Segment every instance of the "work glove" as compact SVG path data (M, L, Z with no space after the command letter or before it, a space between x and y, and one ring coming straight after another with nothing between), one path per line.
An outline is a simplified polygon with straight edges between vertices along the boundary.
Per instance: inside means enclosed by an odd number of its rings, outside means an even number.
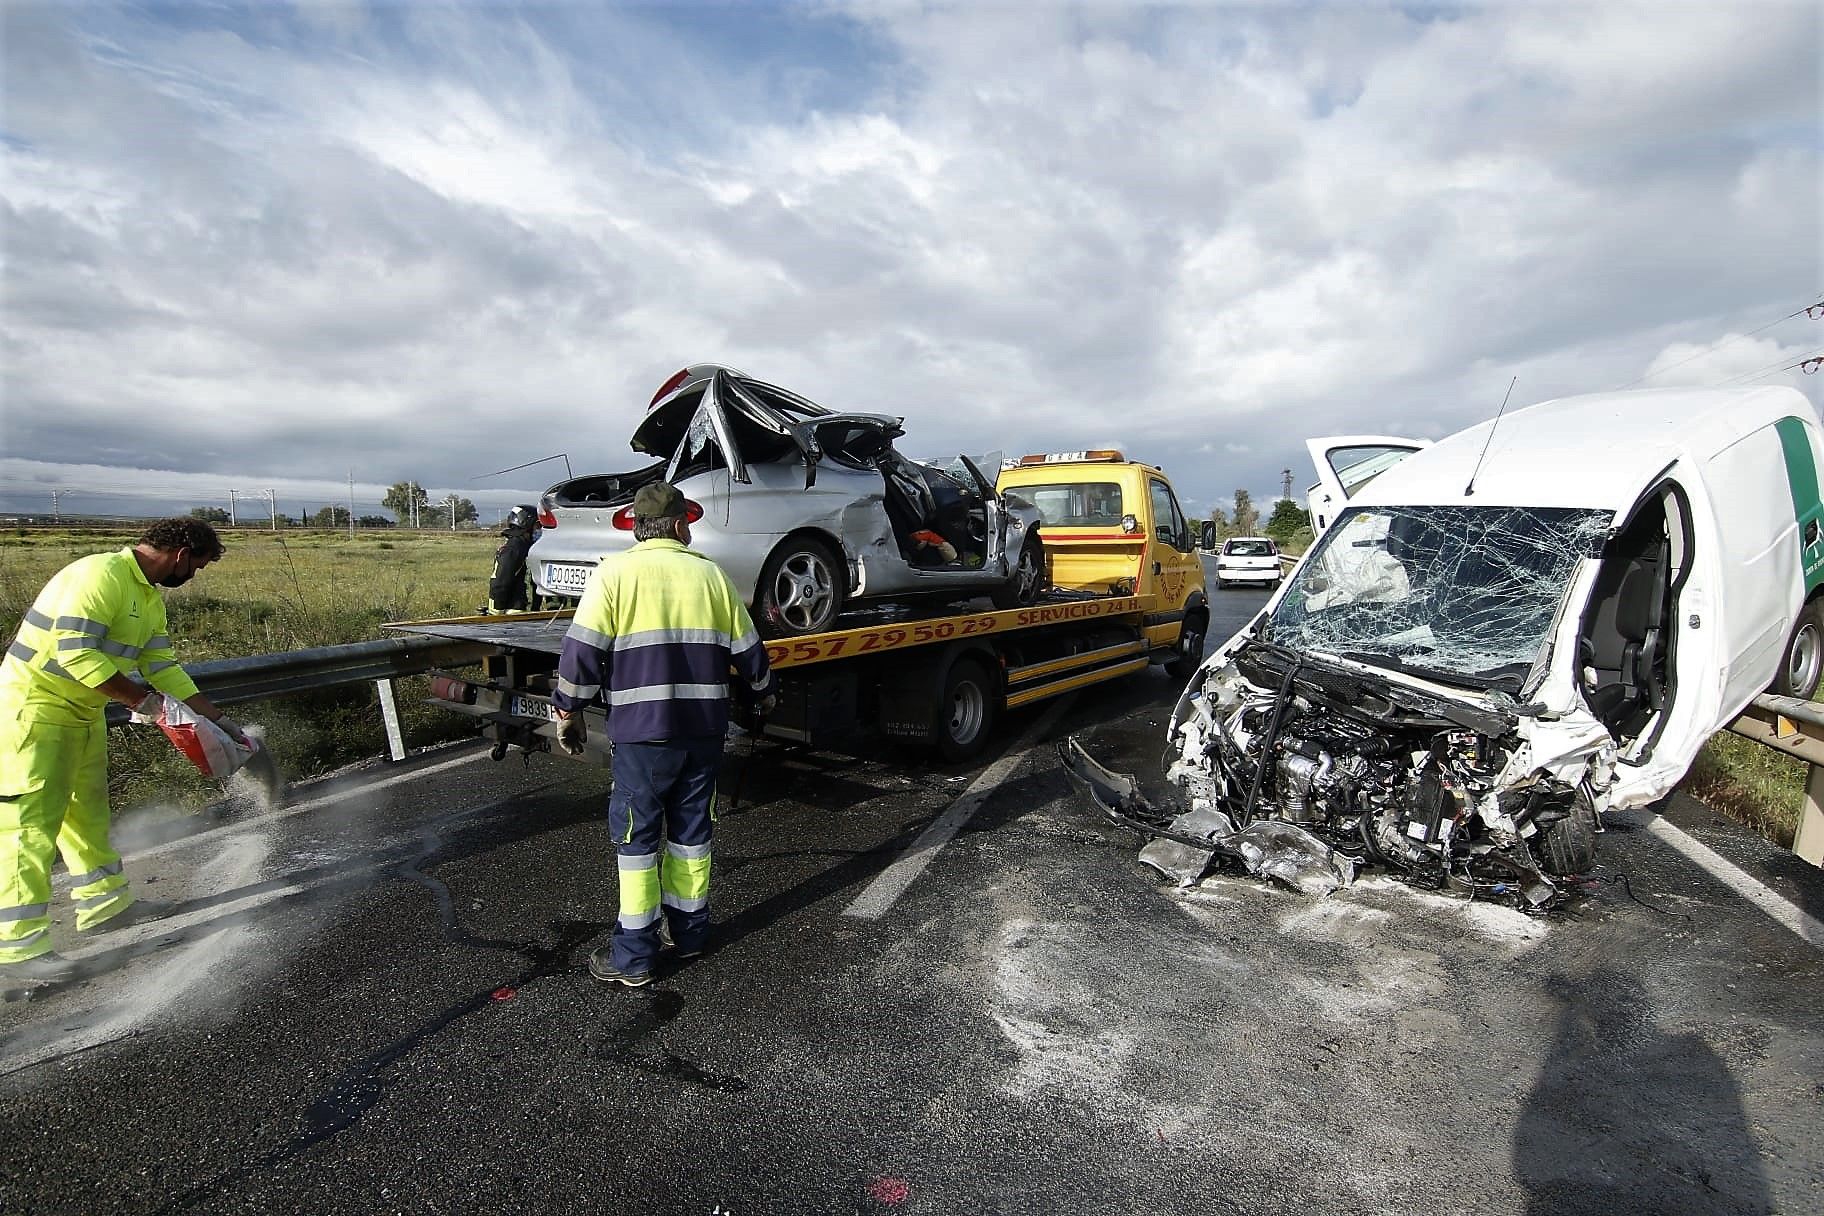
M760 718L770 717L777 707L777 699L775 695L769 694L755 703L753 711L755 717Z
M154 723L163 709L164 695L156 691L147 693L131 710L131 721L138 723Z
M240 725L224 715L215 720L214 724L220 728L238 743L244 746L253 746Z
M586 729L583 715L579 712L560 720L558 730L558 741L564 752L572 756L581 756L584 752Z

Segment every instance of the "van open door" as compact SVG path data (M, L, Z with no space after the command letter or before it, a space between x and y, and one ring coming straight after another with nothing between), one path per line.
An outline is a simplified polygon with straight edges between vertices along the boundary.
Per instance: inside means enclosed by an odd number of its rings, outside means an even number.
M1321 534L1353 495L1380 474L1414 453L1431 445L1429 440L1373 435L1347 435L1315 438L1305 441L1319 482L1308 490L1307 504L1312 520L1314 533Z

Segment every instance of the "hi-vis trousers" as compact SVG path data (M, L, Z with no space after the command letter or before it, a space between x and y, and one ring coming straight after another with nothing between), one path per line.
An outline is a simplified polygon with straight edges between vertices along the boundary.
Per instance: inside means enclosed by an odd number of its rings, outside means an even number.
M651 972L660 950L659 920L665 918L674 945L681 953L702 950L709 924L708 902L716 783L724 741L719 737L652 743L616 743L613 752L613 783L608 812L609 828L617 844L619 911L610 947L614 968L629 975Z
M0 703L0 964L33 958L50 950L51 864L59 851L72 877L77 929L89 929L124 911L132 901L119 855L110 847L105 722L99 715L91 722L72 725L21 718L17 704Z

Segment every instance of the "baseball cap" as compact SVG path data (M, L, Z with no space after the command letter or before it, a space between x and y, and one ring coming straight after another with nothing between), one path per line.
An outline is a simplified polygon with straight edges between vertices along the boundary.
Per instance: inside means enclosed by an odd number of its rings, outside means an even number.
M675 486L667 482L659 481L640 486L633 499L632 512L636 519L654 519L685 516L687 509L686 499Z

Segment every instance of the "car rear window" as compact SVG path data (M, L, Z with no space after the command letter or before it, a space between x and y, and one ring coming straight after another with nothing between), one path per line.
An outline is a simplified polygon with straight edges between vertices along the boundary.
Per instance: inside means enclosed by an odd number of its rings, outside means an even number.
M1116 483L1074 483L1007 486L1005 492L1027 500L1039 510L1043 525L1054 527L1117 527L1125 513L1120 485Z
M1227 542L1222 550L1225 555L1258 557L1275 555L1275 548L1272 542L1241 540Z

